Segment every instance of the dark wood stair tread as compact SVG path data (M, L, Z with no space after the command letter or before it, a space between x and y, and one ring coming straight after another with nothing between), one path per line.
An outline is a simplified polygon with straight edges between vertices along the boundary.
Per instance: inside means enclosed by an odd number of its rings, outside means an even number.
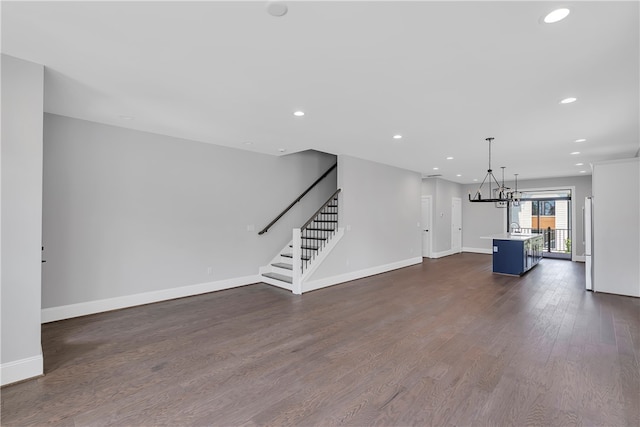
M293 270L293 266L292 264L282 263L272 263L271 265L275 267L289 270Z
M262 276L281 281L292 284L292 278L287 276L282 275L277 273L263 273Z
M280 255L287 258L291 258L294 256L290 253L284 253ZM303 255L302 254L301 259L307 261L311 259L309 256L305 256Z
M319 247L311 246L301 245L301 249L314 250L319 250ZM292 245L289 245L290 248L292 248Z

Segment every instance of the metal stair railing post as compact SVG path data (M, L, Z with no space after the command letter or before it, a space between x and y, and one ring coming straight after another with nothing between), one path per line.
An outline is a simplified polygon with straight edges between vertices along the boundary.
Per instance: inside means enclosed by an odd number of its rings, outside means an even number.
M302 259L302 248L301 229L297 228L293 229L292 248L292 292L299 295L302 293L301 280L302 266L304 261Z
M301 251L304 259L301 262L301 274L305 271L311 261L316 257L332 235L337 231L338 223L338 194L342 191L339 188L311 217L301 228L301 241L305 241L304 247ZM328 223L333 225L333 228L327 228L324 222L318 222L322 225L316 225L313 230L309 230L309 225L317 221L336 221ZM324 210L330 208L329 212ZM329 205L335 204L334 207ZM308 249L312 247L315 249Z

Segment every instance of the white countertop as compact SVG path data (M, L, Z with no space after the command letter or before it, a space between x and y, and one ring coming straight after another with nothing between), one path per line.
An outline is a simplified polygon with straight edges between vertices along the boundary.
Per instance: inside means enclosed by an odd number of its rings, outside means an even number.
M524 234L514 233L516 234L508 233L503 233L487 236L480 237L483 239L507 240L518 241L525 241L537 237L541 237L543 234Z

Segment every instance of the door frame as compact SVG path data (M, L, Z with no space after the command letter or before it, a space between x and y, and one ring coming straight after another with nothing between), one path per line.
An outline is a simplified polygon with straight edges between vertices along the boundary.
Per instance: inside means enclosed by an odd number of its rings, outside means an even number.
M565 190L570 190L571 198L571 202L569 206L570 210L571 232L572 247L571 250L571 261L585 262L584 255L581 256L576 254L575 246L577 229L576 222L576 203L577 199L576 192L576 185L567 185L565 186L555 186L526 188L519 189L519 191L526 192L544 191ZM507 227L507 233L510 219L505 213L505 220Z
M420 231L421 237L421 247L424 240L423 235L424 230L427 229L429 230L428 234L429 256L425 258L433 258L433 203L433 199L432 195L422 195L421 198L421 227ZM429 218L429 224L422 224L422 214L423 202L426 200L430 201L429 202L430 213ZM422 256L424 259L424 247L422 247Z

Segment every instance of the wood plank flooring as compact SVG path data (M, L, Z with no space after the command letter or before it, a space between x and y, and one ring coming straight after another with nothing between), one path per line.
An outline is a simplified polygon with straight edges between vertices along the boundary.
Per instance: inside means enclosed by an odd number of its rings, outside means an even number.
M584 291L584 264L546 258L523 278L492 275L490 255L462 254L423 262L418 265L297 296L277 288L261 284L42 325L46 376L2 389L1 425L118 426L187 425L206 426L275 425L440 426L559 425L640 426L640 299Z

